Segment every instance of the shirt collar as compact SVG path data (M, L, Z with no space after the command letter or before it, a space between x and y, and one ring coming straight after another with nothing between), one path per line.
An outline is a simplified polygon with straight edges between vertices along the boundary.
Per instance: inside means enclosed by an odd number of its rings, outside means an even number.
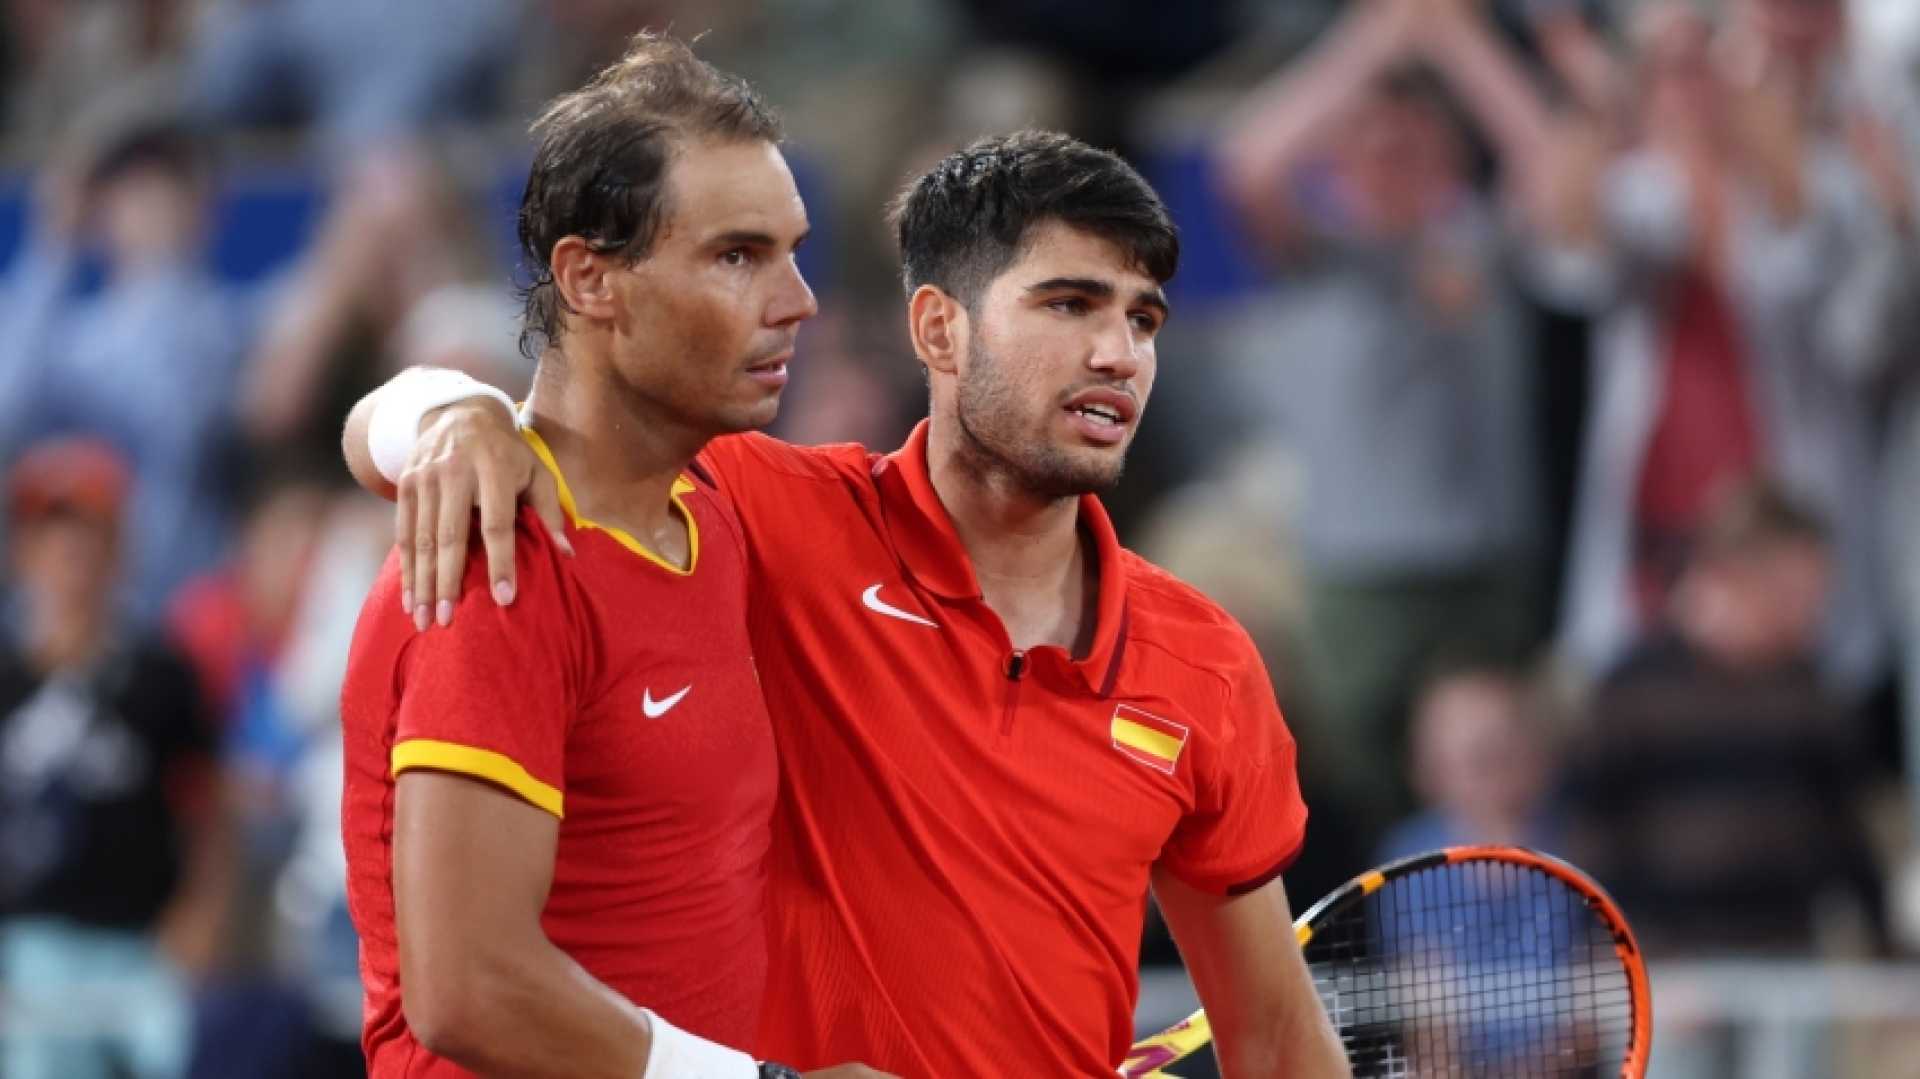
M877 460L873 468L883 514L894 547L907 572L918 586L947 600L980 602L984 598L968 555L933 484L927 456L929 421L921 420L900 449ZM1095 636L1088 655L1072 660L1089 687L1103 697L1110 695L1119 669L1128 623L1126 562L1110 519L1096 495L1081 495L1077 522L1093 537L1098 563L1098 601Z

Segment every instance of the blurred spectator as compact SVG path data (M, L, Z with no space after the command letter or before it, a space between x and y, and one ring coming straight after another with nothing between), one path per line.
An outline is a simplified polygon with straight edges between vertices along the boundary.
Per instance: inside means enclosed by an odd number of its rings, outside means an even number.
M298 609L315 538L314 524L328 505L328 488L313 475L294 466L264 463L248 479L241 525L230 555L222 565L188 582L171 598L166 619L169 634L192 663L212 705L218 728L225 733L238 725L261 667L270 666L278 656Z
M372 142L493 118L500 109L526 6L514 0L215 0L202 13L190 58L195 104L213 122L258 126L310 122L326 145L335 150L359 149Z
M346 172L311 251L291 273L266 318L242 394L246 429L255 443L323 460L336 454L338 419L366 387L379 383L406 320L428 296L446 287L496 281L499 266L451 158L441 158L423 144L392 144L362 155Z
M390 547L390 513L383 504L359 497L340 498L337 470L290 463L263 467L231 563L181 590L169 623L209 682L226 687L224 754L238 798L242 891L226 925L227 960L218 980L203 996L193 1069L196 1079L352 1076L360 1073L357 942L345 909L343 856L337 836L341 773L336 707L346 643L358 607L346 611L347 597L363 593Z
M230 526L225 474L233 441L233 393L247 339L248 312L214 277L204 261L209 175L205 151L195 135L171 123L140 121L120 132L76 174L56 166L41 177L40 218L32 244L15 266L9 295L0 297L11 339L0 351L0 458L50 433L85 433L105 438L123 452L135 468L127 572L136 618L152 619L174 587L221 556ZM105 282L96 293L78 297L82 240L98 238L105 261Z
M154 100L171 92L190 0L9 0L0 6L6 17L0 35L6 53L0 60L0 93L4 93L4 142L34 157L63 139L76 118L86 116L103 97Z
M1834 573L1826 535L1818 517L1770 487L1749 487L1731 492L1706 527L1673 595L1663 633L1637 647L1597 688L1579 744L1570 752L1575 858L1608 886L1632 917L1643 946L1652 954L1799 953L1820 943L1816 915L1851 905L1857 915L1871 909L1878 897L1857 811L1853 727L1839 703L1823 687L1815 663L1821 621Z
M1237 369L1230 390L1259 437L1278 439L1299 456L1305 494L1296 523L1308 583L1311 649L1307 670L1328 749L1350 799L1385 820L1407 802L1396 773L1378 762L1399 757L1412 676L1446 640L1469 637L1497 652L1517 653L1527 634L1536 508L1529 423L1531 362L1524 350L1525 320L1502 267L1507 243L1499 208L1472 187L1466 142L1428 74L1402 65L1423 59L1467 105L1500 150L1504 181L1515 196L1526 189L1546 128L1545 116L1518 67L1469 5L1424 0L1385 0L1354 6L1311 52L1254 93L1228 127L1220 157L1231 196L1246 222L1280 264L1278 285L1226 328L1221 345Z
M1900 339L1894 328L1915 274L1915 251L1892 222L1912 214L1894 195L1812 119L1811 83L1788 58L1761 64L1741 88L1714 52L1714 25L1683 4L1644 4L1635 25L1636 65L1622 82L1635 87L1632 144L1612 158L1604 134L1575 132L1552 161L1556 177L1535 204L1546 224L1547 248L1535 282L1552 301L1598 317L1593 395L1561 633L1570 653L1592 670L1606 669L1658 617L1705 505L1722 489L1764 472L1816 509L1832 536L1837 578L1821 655L1823 671L1840 687L1859 693L1884 669L1886 616L1879 575L1870 420L1858 378ZM1748 48L1765 50L1769 38L1749 31Z
M228 886L229 858L203 700L188 667L164 645L127 626L113 598L129 475L119 457L104 443L68 440L37 445L9 474L10 575L24 609L0 651L0 976L22 1028L0 1044L0 1070L11 1079L169 1079L184 1073L190 1008L183 976L205 970L218 940Z
M1445 847L1472 844L1516 845L1552 853L1565 850L1562 824L1547 802L1556 768L1548 731L1536 713L1535 698L1525 678L1512 669L1489 666L1462 666L1443 672L1426 682L1415 702L1410 739L1409 770L1412 785L1426 809L1394 827L1383 841L1376 860L1382 862Z
M357 939L346 907L344 853L338 837L342 766L338 703L352 631L364 596L391 548L391 508L356 492L337 493L343 478L331 466L316 476L294 471L273 487L251 522L247 558L235 567L256 626L269 631L251 648L228 753L249 794L250 866L266 964L298 1023L282 1045L256 1039L248 1058L213 1051L197 1071L210 1077L257 1075L276 1061L298 1060L302 1079L352 1075L360 1065L361 998ZM474 282L454 231L462 221L451 198L410 201L441 215L423 227L412 274L402 279L403 289L363 296L366 327L382 327L366 347L378 377L416 364L457 369L522 396L533 368L519 348L518 306L503 284ZM242 1033L275 1012L261 1008L267 994L255 988L236 1001L226 1018L230 1027Z
M960 0L955 6L969 15L979 36L990 47L1018 49L1046 59L1072 86L1073 107L1068 127L1098 146L1124 146L1132 134L1126 121L1142 93L1199 66L1253 28L1255 8L1232 0L1192 0L1175 6L1151 0L1058 0L1044 5L1011 0Z
M1920 545L1913 541L1920 533L1920 321L1911 314L1920 308L1920 288L1896 306L1901 318L1889 328L1890 345L1878 357L1890 366L1871 371L1887 401L1886 472L1881 490L1886 511L1885 546L1891 559L1891 594L1898 622L1900 684L1903 710L1907 812L1905 824L1906 863L1893 898L1893 922L1908 950L1920 953ZM1850 134L1866 137L1865 158L1888 162L1882 171L1895 175L1904 172L1910 192L1906 219L1898 223L1905 231L1909 250L1920 247L1912 206L1920 197L1920 6L1900 0L1856 0L1851 10L1855 22L1853 38L1866 94L1892 122L1884 129L1855 130Z

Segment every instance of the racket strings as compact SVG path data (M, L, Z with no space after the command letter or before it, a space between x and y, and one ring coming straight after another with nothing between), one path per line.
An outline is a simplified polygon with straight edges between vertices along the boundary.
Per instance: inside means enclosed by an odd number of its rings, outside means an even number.
M1389 879L1381 888L1317 925L1305 952L1318 989L1359 1077L1466 1076L1619 1076L1632 1032L1633 991L1607 923L1579 891L1547 872L1505 862L1469 861L1432 866Z

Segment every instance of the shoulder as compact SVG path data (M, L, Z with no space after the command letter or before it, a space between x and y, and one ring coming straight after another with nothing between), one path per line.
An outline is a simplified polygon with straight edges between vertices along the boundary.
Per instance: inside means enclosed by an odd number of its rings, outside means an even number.
M562 553L532 507L522 506L515 521L514 556L518 586L510 609L499 609L492 598L486 554L476 535L469 545L461 590L451 630L419 635L411 615L403 608L398 552L390 551L361 608L349 654L348 683L353 684L375 676L370 668L396 669L418 637L444 638L453 635L472 645L495 638L505 647L517 636L550 634L557 623L572 622L586 592L579 579L579 560L593 556L576 538L576 556Z
M1127 658L1122 665L1122 683L1135 693L1172 702L1196 727L1227 743L1236 739L1253 724L1257 729L1279 714L1273 686L1258 648L1242 625L1200 590L1128 551Z
M799 446L756 432L714 438L700 454L697 464L705 466L720 488L726 490L761 473L776 477L833 481L869 475L877 455L863 446L851 443L816 446Z
M1242 625L1202 591L1128 549L1123 551L1128 591L1129 635L1132 641L1167 649L1186 662L1230 677L1248 666L1262 668L1257 648Z

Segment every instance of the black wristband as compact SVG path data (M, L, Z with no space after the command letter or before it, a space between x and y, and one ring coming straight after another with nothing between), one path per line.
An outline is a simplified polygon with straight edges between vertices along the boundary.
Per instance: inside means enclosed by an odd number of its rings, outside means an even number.
M781 1063L769 1061L761 1061L758 1066L759 1079L801 1079L801 1075L796 1069Z

